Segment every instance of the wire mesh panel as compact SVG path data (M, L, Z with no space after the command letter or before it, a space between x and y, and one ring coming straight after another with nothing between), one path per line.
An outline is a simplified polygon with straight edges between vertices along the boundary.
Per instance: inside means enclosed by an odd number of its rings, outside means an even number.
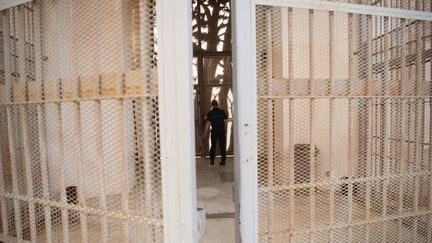
M163 242L159 123L156 69L156 2L152 0L122 0L60 1L38 0L0 12L0 212L1 220L0 241L9 242L25 241L38 242Z
M430 12L432 11L432 7L431 2L430 0L329 0L336 2L349 3L367 5L382 7L387 7L394 8L411 10L426 11Z
M432 242L431 111L431 22L397 18L305 9L263 6L256 6L256 66L257 72L259 219L259 242Z

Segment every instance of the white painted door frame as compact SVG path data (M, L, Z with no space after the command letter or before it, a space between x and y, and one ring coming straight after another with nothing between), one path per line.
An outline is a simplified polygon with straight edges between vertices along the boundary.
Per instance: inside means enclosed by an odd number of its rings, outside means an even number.
M159 0L157 4L158 48L158 72L161 154L164 237L164 242L175 243L181 242L186 243L197 242L196 201L196 187L194 123L192 68L192 53L191 0Z
M234 158L235 178L236 231L236 242L258 242L258 192L257 157L257 128L256 69L255 40L255 5L253 1L249 0L232 0L233 60L233 86L235 105L234 116L234 140L235 154Z

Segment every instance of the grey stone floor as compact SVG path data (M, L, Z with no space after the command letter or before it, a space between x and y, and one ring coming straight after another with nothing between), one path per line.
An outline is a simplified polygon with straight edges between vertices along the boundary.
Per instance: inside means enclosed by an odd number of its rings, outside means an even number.
M234 207L233 197L234 173L233 158L227 158L226 165L221 167L217 162L214 166L209 166L209 159L196 159L197 191L197 206L206 209L207 218L206 221L206 231L204 235L200 240L200 243L228 243L235 242Z

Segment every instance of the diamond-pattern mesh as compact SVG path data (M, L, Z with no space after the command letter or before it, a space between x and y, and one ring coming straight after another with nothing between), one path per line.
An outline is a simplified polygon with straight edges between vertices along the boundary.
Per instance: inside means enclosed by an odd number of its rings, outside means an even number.
M157 56L156 29L156 0L111 0L65 1L36 0L0 12L0 238L1 242L163 242L159 124L156 69Z
M259 242L432 242L431 111L431 22L379 16L373 16L327 11L265 6L256 6L256 67L257 71L259 218ZM418 1L397 1L401 3L401 8L419 9ZM376 1L378 6L392 6L396 1ZM407 2L416 2L408 7Z
M431 6L432 8L431 1L429 0L326 0L328 1L357 4L368 5L372 6L385 7L402 9L413 10L424 11L431 12L432 10Z

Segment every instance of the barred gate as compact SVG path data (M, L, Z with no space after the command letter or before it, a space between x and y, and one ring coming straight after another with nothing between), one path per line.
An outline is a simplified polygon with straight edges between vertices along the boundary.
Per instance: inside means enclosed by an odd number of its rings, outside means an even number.
M5 10L0 13L0 235L0 240L6 242L26 241L34 242L163 242L161 170L158 102L156 20L155 0L109 0L61 1L36 0L29 3Z
M432 68L431 22L427 21L336 11L307 9L279 6L256 5L256 43L258 150L259 242L432 242L432 177L431 120ZM282 1L260 1L269 4L273 2L284 6Z

